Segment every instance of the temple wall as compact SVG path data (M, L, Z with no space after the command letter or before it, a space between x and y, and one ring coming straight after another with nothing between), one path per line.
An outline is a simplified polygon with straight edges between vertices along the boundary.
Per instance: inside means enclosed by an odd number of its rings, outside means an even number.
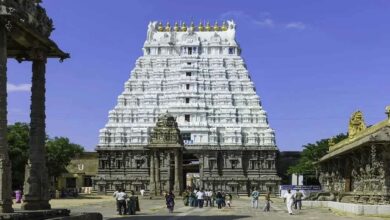
M319 179L322 187L325 192L331 192L338 196L337 198L340 199L345 196L350 196L347 202L379 203L381 202L385 203L389 201L389 154L388 145L384 144L368 144L344 155L330 159L320 164L321 167Z
M228 191L239 194L246 194L255 188L263 192L271 191L277 194L280 179L277 175L275 163L276 159L276 151L269 150L243 151L239 150L233 151L224 150L216 151L193 151L189 150L185 153L194 154L199 158L199 169L201 184L200 188ZM128 191L133 190L137 192L142 188L149 192L150 170L150 160L149 151L122 151L118 152L108 151L99 151L99 171L97 176L94 180L94 191L102 194L114 192L118 188L122 188ZM167 159L167 155L163 153L160 156L161 184L163 189L169 191L169 172L173 172L173 170L169 171Z

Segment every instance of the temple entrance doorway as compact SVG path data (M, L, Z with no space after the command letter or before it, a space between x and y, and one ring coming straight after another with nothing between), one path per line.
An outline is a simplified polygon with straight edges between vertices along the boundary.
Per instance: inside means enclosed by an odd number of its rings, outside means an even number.
M200 175L200 163L198 158L193 154L184 154L183 157L183 169L184 189L191 187L192 189L195 188L201 188Z

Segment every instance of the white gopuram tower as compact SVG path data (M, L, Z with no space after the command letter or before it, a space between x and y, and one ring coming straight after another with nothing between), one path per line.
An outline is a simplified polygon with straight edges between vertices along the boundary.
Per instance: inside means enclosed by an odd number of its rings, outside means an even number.
M201 180L195 186L201 188L227 191L234 193L246 194L254 188L264 191L277 192L280 180L276 171L276 158L278 150L275 143L274 131L269 127L266 115L244 62L240 55L240 48L235 38L236 27L234 21L226 21L220 26L200 23L196 28L193 24L187 27L185 23L176 23L171 27L168 22L165 26L157 22L149 22L147 37L143 49L143 55L138 59L129 79L125 84L123 93L118 97L118 104L109 113L109 120L105 127L100 130L99 143L96 149L99 154L99 171L94 183L95 190L101 193L112 192L118 187L137 191L141 189L149 190L150 166L151 162L149 152L150 135L160 115L167 113L175 117L184 143L183 179L187 173L198 172ZM158 163L162 174L159 184L168 191L172 188L171 180L172 164L169 159L171 155L162 153Z

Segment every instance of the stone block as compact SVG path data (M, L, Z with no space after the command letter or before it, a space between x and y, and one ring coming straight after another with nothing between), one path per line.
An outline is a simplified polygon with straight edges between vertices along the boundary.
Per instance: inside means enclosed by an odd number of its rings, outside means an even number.
M378 215L378 205L364 205L363 208L364 208L363 213L363 215Z
M379 215L386 215L386 216L390 215L390 205L379 205L377 209L378 216Z
M345 203L329 201L303 201L303 206L306 207L312 208L319 207L329 208L333 210L343 212L350 213L355 215L386 216L390 215L390 205L368 205L349 203Z

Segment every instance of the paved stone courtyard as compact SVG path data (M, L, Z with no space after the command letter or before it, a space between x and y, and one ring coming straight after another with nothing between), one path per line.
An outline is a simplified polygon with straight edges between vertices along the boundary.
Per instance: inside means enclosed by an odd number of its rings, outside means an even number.
M304 208L299 212L292 216L288 215L285 205L281 199L273 199L271 212L265 213L260 209L254 209L250 207L250 199L246 197L242 197L238 199L233 200L232 208L224 208L220 211L215 207L205 207L201 209L197 208L183 206L182 200L176 200L176 208L174 214L169 214L164 204L163 200L140 199L141 211L135 216L121 216L116 214L115 207L115 202L113 198L109 196L104 196L92 199L71 199L51 200L50 202L53 208L67 208L74 212L101 212L106 220L134 219L145 220L198 220L202 219L213 220L231 220L272 219L300 219L309 220L324 219L328 220L339 219L362 219L366 220L377 219L384 219L377 217L347 216L332 212L324 208ZM18 204L13 207L18 208Z

